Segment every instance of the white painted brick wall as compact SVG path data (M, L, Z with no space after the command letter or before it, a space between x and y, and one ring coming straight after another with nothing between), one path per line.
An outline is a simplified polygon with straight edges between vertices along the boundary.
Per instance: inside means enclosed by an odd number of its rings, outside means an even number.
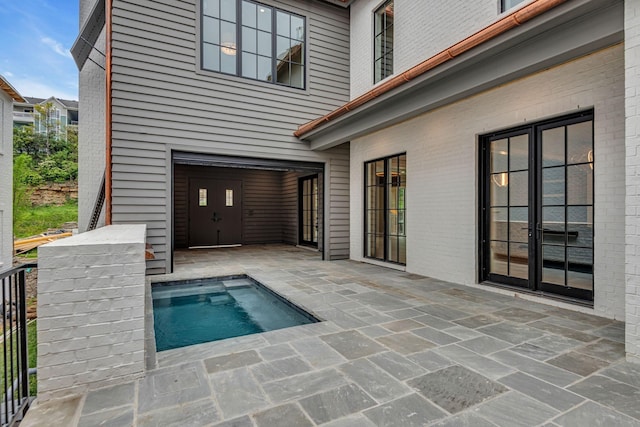
M38 397L40 401L76 394L113 383L128 381L144 373L144 305L145 263L144 254L146 225L115 225L101 228L39 247L38 308Z
M105 71L88 59L79 75L79 111L78 136L79 140L78 155L79 159L78 184L78 225L80 231L86 231L89 222L101 181L106 162L105 145L105 96L106 90ZM80 0L80 22L84 22L96 0ZM104 67L105 61L104 57L94 49L89 57ZM104 29L95 46L99 51L105 53L105 32ZM104 225L104 208L98 226Z
M351 228L351 258L363 262L363 163L368 160L403 152L407 152L407 271L449 281L466 284L478 283L478 135L591 107L595 108L595 262L594 270L595 292L595 313L609 317L624 318L624 118L624 67L622 46L616 46L477 95L351 142Z
M398 74L428 58L485 27L501 17L499 0L483 0L448 2L433 0L395 0L394 27L394 74ZM373 87L373 12L382 4L382 0L360 0L351 5L351 98L355 98ZM518 8L528 3L524 1Z
M13 241L12 216L13 162L12 150L13 146L12 124L13 116L13 105L12 98L2 90L0 90L0 271L12 267Z
M640 88L640 3L631 1L625 1L625 72L626 140L626 237L625 248L626 310L626 350L628 359L640 362Z

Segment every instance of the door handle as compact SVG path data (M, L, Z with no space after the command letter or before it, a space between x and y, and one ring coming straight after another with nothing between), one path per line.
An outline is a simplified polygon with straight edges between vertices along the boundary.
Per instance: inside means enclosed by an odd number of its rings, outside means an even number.
M211 219L214 222L218 222L222 220L223 219L217 216L217 212L213 212L213 215Z

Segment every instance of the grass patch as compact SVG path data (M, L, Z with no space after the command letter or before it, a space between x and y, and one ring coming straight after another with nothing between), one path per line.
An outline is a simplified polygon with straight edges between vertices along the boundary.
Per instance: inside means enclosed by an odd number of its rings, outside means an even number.
M59 228L66 222L77 222L78 214L78 207L77 200L70 200L62 206L51 205L20 208L14 212L14 236L17 238L23 238L43 233L50 228Z
M37 321L33 321L27 324L27 344L28 364L29 368L36 367L37 363ZM29 389L30 396L36 396L37 392L37 379L35 375L29 377ZM5 367L4 362L4 358L0 353L0 382L4 380ZM17 334L12 334L11 339L15 350L16 346ZM14 360L13 364L15 370L16 368L16 363L17 355L14 354ZM4 345L0 344L0 351L3 351ZM9 342L7 342L7 347L9 347ZM14 376L17 375L14 370ZM4 390L2 394L4 397Z

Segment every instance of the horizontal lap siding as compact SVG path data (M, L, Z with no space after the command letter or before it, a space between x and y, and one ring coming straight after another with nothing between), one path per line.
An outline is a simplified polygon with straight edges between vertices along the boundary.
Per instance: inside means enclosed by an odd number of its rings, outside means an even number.
M146 222L157 260L147 263L151 271L164 269L171 238L168 234L171 178L167 161L170 148L216 154L303 161L329 162L329 154L309 151L308 144L299 142L292 135L297 126L326 113L349 100L349 16L347 10L310 0L263 2L307 17L307 90L303 91L214 73L202 73L197 70L196 0L113 0L112 112L113 222ZM265 223L274 224L278 206L259 195L247 194L246 203L255 205L254 217L246 217L245 238L246 242L291 241L291 230L265 228ZM177 206L186 200L175 197L175 246L182 245L185 231L182 211ZM293 209L287 205L288 219ZM277 176L270 171L268 177Z

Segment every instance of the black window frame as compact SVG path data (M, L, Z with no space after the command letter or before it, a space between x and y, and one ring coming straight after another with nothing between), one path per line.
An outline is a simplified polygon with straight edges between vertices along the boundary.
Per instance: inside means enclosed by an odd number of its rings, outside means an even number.
M233 76L278 86L301 90L307 90L307 36L308 32L306 16L252 0L233 0L235 7L235 48L235 72L222 71L219 60L218 70L205 67L205 45L217 46L222 49L225 45L221 39L217 43L205 41L205 18L210 18L228 22L220 17L220 12L216 18L212 15L205 15L205 0L200 0L200 35L199 39L200 55L200 62L199 67L202 71ZM243 54L247 52L243 48L243 27L265 33L267 32L243 23L243 11L242 7L244 2L254 4L258 7L263 7L271 10L270 27L270 36L271 40L270 47L270 71L271 80L251 77L243 76ZM301 86L292 85L289 77L289 83L278 82L278 66L281 61L278 57L278 38L286 38L278 34L278 13L288 15L290 25L292 16L302 20L303 32L301 39L293 39L289 33L289 40L297 40L301 42L300 62L296 62L290 59L285 61L291 71L293 64L302 68ZM255 57L266 57L266 55L261 55L256 52ZM222 11L222 5L219 10Z
M389 160L400 157L404 156L405 164L405 177L406 175L406 170L407 152L399 153L366 161L364 164L363 182L364 186L363 225L363 256L366 258L399 265L406 265L406 239L407 235L406 230L406 198L404 201L404 207L400 210L398 206L394 209L398 211L403 210L402 218L403 232L394 234L390 233L390 229L388 221L389 213L392 209L390 206L389 183L393 183L393 178L389 180L390 173L389 168ZM373 185L369 185L369 165L381 161L384 163L384 173L381 180L384 186L383 197L383 232L382 236L383 242L383 255L380 259L380 257L368 255L369 235L378 233L369 230L369 214L371 210L378 210L369 208L369 188L379 186L379 184ZM390 259L389 236L405 237L405 249L404 256L405 262L401 262ZM400 245L398 241L396 258L400 259ZM397 179L402 179L399 174Z
M385 10L390 5L394 6L394 0L385 0L374 12L373 39L373 80L375 84L385 79L393 74L394 34L394 21L392 16L391 22L388 26L388 15ZM382 38L379 51L378 53L377 41L378 37ZM377 31L379 20L382 22L380 31ZM391 36L389 39L387 33L390 27ZM387 44L391 44L391 49L386 48ZM380 69L378 72L378 65L380 65Z
M517 1L517 3L509 5L506 4L510 1L508 0L501 0L500 5L501 9L501 13L512 9L525 2L527 0L521 0Z

